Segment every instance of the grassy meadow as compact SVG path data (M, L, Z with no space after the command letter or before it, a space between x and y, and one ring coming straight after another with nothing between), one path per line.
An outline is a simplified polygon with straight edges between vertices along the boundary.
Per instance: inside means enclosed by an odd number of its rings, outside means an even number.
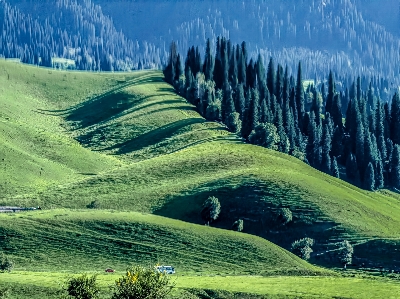
M387 298L396 298L400 285L394 280L347 277L337 278L335 273L303 261L286 251L294 240L307 236L316 238L316 253L323 253L334 242L346 239L355 244L355 255L374 264L396 265L396 249L400 244L400 196L390 191L368 192L315 170L304 163L287 155L245 143L221 125L204 120L186 100L176 95L171 86L165 83L160 71L143 71L128 73L93 73L57 71L0 60L0 206L41 206L44 210L12 214L0 215L0 248L15 261L15 273L0 275L0 285L11 285L15 296L56 296L61 277L83 272L102 273L107 267L116 268L117 274L100 276L101 281L112 280L130 264L173 264L178 270L177 286L181 288L216 289L271 298L379 298L380 291ZM204 226L199 213L203 202L210 194L218 197L222 206L220 218L210 227ZM288 206L293 213L294 221L285 227L276 223L277 209ZM230 231L233 221L244 218L244 234ZM312 258L312 262L319 265L338 266L335 262L322 262ZM86 209L93 200L99 202L99 209Z

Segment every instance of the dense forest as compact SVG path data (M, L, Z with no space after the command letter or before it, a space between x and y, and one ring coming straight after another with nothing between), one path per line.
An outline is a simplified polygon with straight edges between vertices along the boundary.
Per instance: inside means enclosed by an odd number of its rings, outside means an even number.
M249 142L295 156L321 171L346 180L360 187L370 190L374 190L386 187L400 188L400 98L398 93L394 94L391 104L382 101L376 91L380 83L378 79L364 82L358 77L341 91L337 90L334 74L330 71L327 84L315 85L310 82L306 87L303 78L302 63L298 64L297 74L293 76L286 67L275 63L271 57L266 69L261 54L257 59L249 58L246 42L234 46L229 39L217 37L215 55L208 39L205 54L203 59L198 47L190 47L184 62L179 53L175 41L171 45L169 61L164 71L166 81L174 86L179 94L196 106L199 112L208 120L223 122L230 131L238 134Z
M400 58L398 51L400 44L399 13L397 0L386 1L384 8L371 1L348 0L300 1L291 0L255 1L214 1L210 0L198 1L188 0L184 1L164 0L160 1L128 0L118 1L117 6L113 1L95 0L78 1L74 0L39 1L25 0L10 1L4 0L0 2L0 24L2 31L0 45L0 55L9 58L20 58L23 62L52 67L65 67L95 71L115 71L148 68L162 68L168 60L168 46L171 40L175 41L179 51L183 53L191 45L199 46L200 51L204 51L207 37L215 47L217 36L227 36L234 44L246 40L249 57L256 58L260 53L266 62L272 55L277 63L288 66L289 72L295 72L297 61L302 61L303 77L323 82L331 69L336 75L337 88L341 90L341 84L347 85L360 74L365 78L362 82L384 79L384 87L379 89L382 100L390 100L390 96L400 83L398 78ZM382 10L380 17L367 13L378 9Z

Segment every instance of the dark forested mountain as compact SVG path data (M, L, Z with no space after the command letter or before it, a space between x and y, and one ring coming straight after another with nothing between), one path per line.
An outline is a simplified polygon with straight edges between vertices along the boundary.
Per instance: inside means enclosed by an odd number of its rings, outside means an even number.
M234 44L246 40L250 58L261 53L265 61L271 56L283 65L288 65L289 72L295 71L297 62L302 61L304 77L314 79L320 79L331 70L335 73L353 78L359 75L369 78L373 76L386 79L388 89L398 84L400 35L396 28L400 28L398 0L387 0L384 5L378 5L377 1L345 0L292 0L256 1L222 0L186 1L164 0L159 1L131 0L112 1L98 0L60 0L56 1L4 0L0 2L2 34L0 54L9 57L17 57L26 62L50 66L52 57L66 58L75 61L75 68L93 70L121 70L156 67L160 68L167 60L168 46L171 40L176 41L179 52L183 53L190 45L200 45L200 52L205 50L203 46L209 37L214 45L218 35L229 37Z

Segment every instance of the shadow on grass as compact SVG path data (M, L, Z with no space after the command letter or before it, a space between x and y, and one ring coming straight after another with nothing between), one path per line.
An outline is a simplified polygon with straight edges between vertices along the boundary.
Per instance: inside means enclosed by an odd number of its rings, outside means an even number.
M138 97L123 91L128 87L136 85L141 85L149 83L153 84L159 82L163 82L160 77L153 74L147 74L137 78L133 79L110 90L102 94L89 99L82 103L67 109L59 110L50 110L38 109L37 112L39 113L58 116L64 116L67 121L79 122L81 129L101 121L105 121L115 116L124 111L132 108L141 104L151 97L169 95L171 94L156 94L143 97Z
M390 240L378 239L376 240L371 240L362 243L354 247L355 257L357 258L352 262L360 264L364 263L365 267L378 268L384 268L388 270L393 270L400 273L400 255L399 257L400 240Z
M185 119L174 122L161 127L141 135L135 138L108 148L105 150L113 150L118 149L118 154L124 154L136 151L149 146L154 145L166 139L171 137L179 130L187 126L207 122L203 119L199 118L188 118L190 119ZM191 110L191 107L183 107L184 109ZM165 108L168 109L173 109L171 108Z
M327 245L333 239L339 239L344 232L338 224L324 217L319 208L304 200L291 189L286 189L272 183L261 182L253 177L234 177L227 179L221 179L197 187L177 195L170 196L164 199L165 205L158 209L154 214L197 224L204 224L200 214L204 202L210 195L218 198L221 204L221 212L217 220L210 226L226 229L231 229L234 222L239 219L244 220L244 232L262 237L290 251L291 243L301 238L308 237L313 238L316 242L314 248L314 255L318 257L312 260L317 264L324 264L330 258L327 254L322 257L321 253L329 249ZM293 220L284 226L279 217L279 210L284 207L289 208L293 214Z

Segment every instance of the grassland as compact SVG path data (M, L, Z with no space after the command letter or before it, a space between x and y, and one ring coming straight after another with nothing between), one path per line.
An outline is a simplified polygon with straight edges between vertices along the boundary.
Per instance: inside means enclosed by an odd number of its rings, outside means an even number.
M290 299L299 298L303 299L314 298L328 299L337 298L378 298L397 299L400 294L400 284L392 281L381 279L340 278L324 277L298 277L294 276L278 277L242 276L178 276L173 277L176 287L174 293L178 294L186 290L192 290L192 293L204 296L199 298L225 298L229 299L238 298L242 299L271 298ZM45 296L49 298L57 298L62 285L67 277L65 274L57 272L40 273L36 272L16 272L0 276L0 286L5 287L14 285L9 281L19 281L19 289L15 289L14 296L20 295L25 296L29 294L29 298L41 298ZM110 293L109 286L113 285L115 280L120 277L122 273L98 274L98 281L105 298ZM226 290L221 292L217 290Z
M0 215L1 229L1 249L11 255L16 262L16 270L58 272L62 264L62 270L72 273L83 271L103 271L108 267L121 271L128 265L137 263L146 265L172 263L183 273L213 274L274 274L295 273L312 275L330 273L312 266L281 248L261 238L251 235L191 224L154 215L127 212L82 210L78 211L66 210L53 210L40 212Z
M170 86L163 82L161 72L147 71L122 74L69 72L38 68L0 60L0 205L41 206L44 211L0 216L0 248L15 258L18 275L29 277L38 271L53 273L89 271L103 271L106 266L122 271L129 263L172 263L187 275L212 275L275 274L296 275L329 273L303 262L284 250L261 238L203 226L199 211L204 200L211 195L217 196L223 205L220 219L213 226L228 230L236 219L245 219L244 232L271 240L287 249L295 239L308 235L317 240L316 252L322 252L333 242L346 238L356 244L356 255L377 264L389 265L395 263L395 249L400 243L400 196L389 191L367 192L315 170L295 158L246 143L219 124L205 121L186 101L175 94ZM258 292L232 280L217 282L195 278L200 288L215 288L222 285L228 291L295 297L290 291L289 282L280 289L271 277L262 281ZM366 298L358 295L368 293L366 285L377 291L389 282L378 280L376 284L347 278L341 282L352 298ZM276 210L287 206L293 211L294 221L285 227L276 224ZM295 276L303 287L295 290L305 298L316 294L319 282L312 283ZM326 297L347 297L328 284L330 278L326 278ZM100 210L87 210L86 206L94 199L100 203ZM195 282L181 278L182 287L196 287ZM388 297L397 290L397 284L388 284ZM264 281L272 287L267 293ZM26 284L18 278L16 283Z

